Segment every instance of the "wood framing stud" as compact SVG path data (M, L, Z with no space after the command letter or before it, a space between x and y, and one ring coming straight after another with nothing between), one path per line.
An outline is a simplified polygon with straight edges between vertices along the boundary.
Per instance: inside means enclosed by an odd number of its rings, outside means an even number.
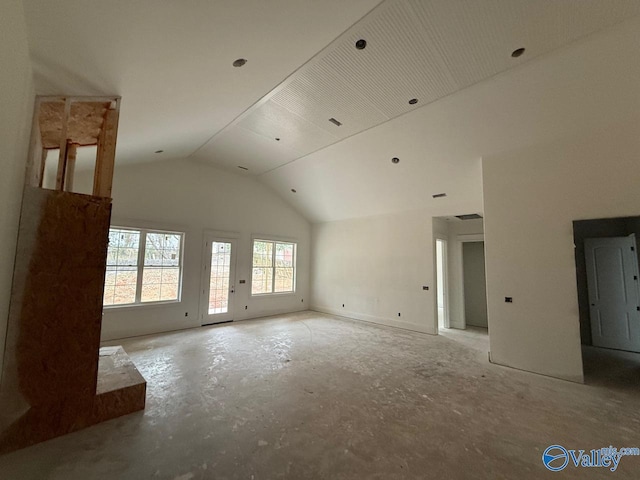
M25 184L29 186L38 186L42 187L44 167L41 163L45 155L42 151L44 147L42 143L42 139L39 125L40 109L40 101L37 97L34 106L34 114L32 124L31 136L25 174Z
M113 176L120 101L120 97L90 97L38 96L35 102L30 148L25 175L25 185L43 188L46 162L49 150L58 151L58 162L55 181L55 190L72 192L76 160L79 147L97 146L93 196L110 197Z
M34 178L32 183L27 183L28 185L33 186L39 186L41 189L43 186L44 176L45 174L46 162L48 154L48 150L45 148L41 148L41 157L39 167L39 176ZM36 165L34 165L35 170Z
M115 153L119 112L117 109L109 109L106 113L101 133L98 142L98 147L94 180L93 196L111 197L113 175L114 171Z
M77 144L69 144L67 148L67 154L65 172L65 176L64 189L69 192L73 192L73 182L75 171L76 160L77 154Z
M56 179L56 190L62 191L64 188L65 174L67 157L66 156L68 143L67 136L70 113L71 113L71 100L66 98L63 116L59 143L59 154L58 167Z

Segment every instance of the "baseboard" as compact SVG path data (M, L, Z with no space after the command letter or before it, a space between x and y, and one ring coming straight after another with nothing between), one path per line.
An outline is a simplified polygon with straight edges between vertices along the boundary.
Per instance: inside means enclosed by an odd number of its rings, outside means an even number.
M289 314L293 313L297 313L309 310L309 309L305 307L301 307L297 309L285 309L264 310L256 312L253 312L245 317L238 316L232 320L235 322L241 322L247 320L252 320L274 316Z
M564 375L554 374L532 370L514 366L500 361L496 361L489 351L489 363L502 367L509 368L533 375L537 375L558 380L571 382L572 383L584 384L584 375Z
M385 318L350 311L346 311L343 309L336 309L328 307L318 306L311 306L309 310L347 318L385 326L434 335L437 333L429 331L426 327L408 322L398 321Z

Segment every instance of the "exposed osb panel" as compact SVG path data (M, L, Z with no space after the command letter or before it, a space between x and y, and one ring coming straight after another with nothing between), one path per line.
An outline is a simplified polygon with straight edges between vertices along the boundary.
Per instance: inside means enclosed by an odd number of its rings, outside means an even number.
M70 142L82 146L97 145L99 136L104 120L105 113L110 106L111 102L74 102L71 106L71 112L68 125L67 138ZM49 149L59 148L65 106L64 102L43 102L40 107L40 114L39 121L43 147Z
M102 300L111 205L110 199L30 187L26 187L24 193L12 292L0 397L0 453L10 451L82 428L112 416L127 413L144 405L144 388L97 397L98 357L102 316Z

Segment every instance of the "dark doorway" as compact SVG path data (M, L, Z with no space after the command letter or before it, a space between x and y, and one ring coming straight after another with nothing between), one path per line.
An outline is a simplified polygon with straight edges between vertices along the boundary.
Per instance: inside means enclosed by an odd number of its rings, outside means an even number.
M583 347L583 360L585 379L587 383L600 385L615 388L636 388L640 379L640 354L607 348L601 348L594 344L592 332L592 303L589 296L588 275L587 270L595 268L587 261L586 246L594 240L585 241L589 239L609 239L625 237L635 234L635 242L630 242L628 249L634 249L634 260L638 260L638 250L640 239L640 217L620 217L614 218L573 221L573 226L575 251L576 273L581 340Z

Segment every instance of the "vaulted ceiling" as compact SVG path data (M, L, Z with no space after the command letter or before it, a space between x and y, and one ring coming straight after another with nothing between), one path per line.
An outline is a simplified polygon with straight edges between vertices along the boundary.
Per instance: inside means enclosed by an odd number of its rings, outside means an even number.
M183 2L66 0L62 2L24 0L38 94L120 94L123 98L116 165L184 158L259 177L313 221L324 221L429 207L438 215L482 212L481 157L502 150L520 147L637 115L640 108L637 80L640 76L639 0L428 0L272 1L192 0ZM249 60L241 69L231 65L238 57ZM521 46L527 50L517 59L510 54ZM432 194L446 192L445 199L433 200ZM357 40L366 40L366 48L356 48Z

